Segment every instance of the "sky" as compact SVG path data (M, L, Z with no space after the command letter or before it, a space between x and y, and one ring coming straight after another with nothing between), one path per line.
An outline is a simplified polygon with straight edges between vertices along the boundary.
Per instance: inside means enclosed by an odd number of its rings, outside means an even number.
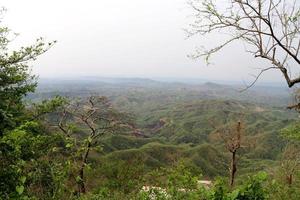
M252 75L258 73L258 68L262 68L264 63L259 62L245 52L244 45L236 44L228 47L213 57L209 66L205 64L204 59L192 60L186 55L192 54L197 46L212 47L225 39L223 35L216 35L209 37L195 37L187 40L184 30L193 19L192 14L186 0L64 0L1 0L1 6L6 7L7 11L2 20L2 25L6 25L15 32L21 34L14 42L14 46L31 44L39 37L43 37L47 41L58 40L57 44L32 64L33 73L37 74L41 77L67 77L90 76L123 77L161 78L165 77L178 78L189 78L211 80L236 81L246 83L254 79ZM278 82L283 80L278 72L269 72L262 77L262 81L271 82Z

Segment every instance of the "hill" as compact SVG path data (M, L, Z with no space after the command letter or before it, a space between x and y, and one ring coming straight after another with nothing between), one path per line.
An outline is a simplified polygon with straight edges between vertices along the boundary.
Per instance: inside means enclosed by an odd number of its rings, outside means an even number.
M107 96L118 109L133 114L135 118L136 127L140 130L141 135L114 135L105 137L102 141L104 153L99 154L95 152L93 159L107 159L114 163L120 160L129 160L136 157L143 158L140 162L150 171L159 167L170 166L172 162L183 160L201 170L204 176L212 177L227 174L228 155L222 140L215 135L217 126L228 126L241 119L245 127L245 137L252 144L241 151L240 172L244 174L253 172L257 169L265 169L275 163L285 145L285 140L279 136L280 130L296 120L297 115L285 109L290 97L287 92L281 88L270 87L267 93L260 86L240 94L237 86L215 84L217 83L191 84L154 81L147 79L94 79L66 80L58 80L54 82L42 81L36 94L32 94L27 98L33 101L54 96L58 94L69 97L84 98L92 94Z

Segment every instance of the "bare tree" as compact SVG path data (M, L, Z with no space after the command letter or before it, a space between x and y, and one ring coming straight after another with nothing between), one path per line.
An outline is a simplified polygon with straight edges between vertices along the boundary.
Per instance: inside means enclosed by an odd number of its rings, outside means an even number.
M298 88L296 88L293 92L294 98L293 103L287 107L287 108L291 110L295 110L300 113L300 89Z
M295 84L300 82L300 77L298 73L293 72L292 68L298 67L300 64L299 49L300 51L300 8L298 0L228 0L221 2L218 0L191 0L190 5L196 13L194 22L187 31L190 37L197 34L206 35L216 32L217 33L223 32L229 35L229 39L214 48L207 50L197 50L192 57L196 58L204 56L208 60L210 56L235 41L240 41L244 42L248 52L252 54L255 58L260 58L269 62L269 66L263 67L255 79L246 89L252 86L264 72L272 69L280 71L285 79L289 87L293 87Z
M229 165L230 177L230 186L232 187L234 183L235 177L237 170L237 152L241 147L242 149L242 141L243 129L242 124L239 120L237 123L237 124L227 127L218 128L217 132L224 142L225 144L226 149L230 152L231 156L230 167Z
M288 144L290 145L287 145L283 153L281 161L281 168L283 171L286 181L286 182L290 187L293 183L293 177L298 170L299 170L300 164L300 159L299 146L292 144Z
M80 156L75 160L78 165L78 173L76 179L78 189L77 190L78 194L86 192L84 170L88 163L89 154L93 148L98 147L99 143L99 139L106 134L113 133L122 128L128 128L132 126L127 125L125 121L128 121L128 118L125 120L124 114L116 111L106 97L98 97L92 96L86 101L88 102L83 101L70 103L64 108L58 123L58 127L65 135L68 138L76 140L76 146L77 152Z

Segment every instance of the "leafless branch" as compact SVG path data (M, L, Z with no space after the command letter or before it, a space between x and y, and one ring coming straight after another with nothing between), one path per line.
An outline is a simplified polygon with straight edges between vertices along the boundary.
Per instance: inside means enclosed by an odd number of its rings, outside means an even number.
M210 56L224 48L226 46L236 41L243 41L252 50L246 51L252 54L256 58L260 58L269 61L271 66L267 66L259 72L254 81L242 91L249 89L254 85L263 73L271 69L279 69L286 81L288 86L291 87L300 82L300 76L293 77L289 65L300 66L300 58L298 57L300 49L300 3L295 0L290 1L280 0L258 0L254 1L246 0L228 0L226 9L214 0L191 0L189 4L195 12L195 21L190 26L187 32L189 37L199 34L206 35L216 32L224 32L229 33L230 38L216 47L209 50L197 51L193 58L205 57L207 61Z

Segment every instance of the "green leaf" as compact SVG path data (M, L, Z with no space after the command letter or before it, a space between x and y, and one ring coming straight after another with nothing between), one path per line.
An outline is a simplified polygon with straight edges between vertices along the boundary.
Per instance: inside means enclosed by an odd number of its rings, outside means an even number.
M260 172L255 176L261 181L265 181L267 179L268 175L266 172Z
M78 183L82 181L81 177L79 176L76 177L76 182Z
M71 148L73 145L71 143L67 143L69 144L66 144L66 148Z
M91 164L87 164L85 165L87 170L91 170L92 169Z
M234 200L237 199L238 195L239 197L240 190L238 189L234 190L230 195L230 199Z
M16 186L16 190L19 195L21 195L24 191L24 186Z
M26 180L26 177L24 176L23 175L20 179L21 183L23 183L24 184Z

